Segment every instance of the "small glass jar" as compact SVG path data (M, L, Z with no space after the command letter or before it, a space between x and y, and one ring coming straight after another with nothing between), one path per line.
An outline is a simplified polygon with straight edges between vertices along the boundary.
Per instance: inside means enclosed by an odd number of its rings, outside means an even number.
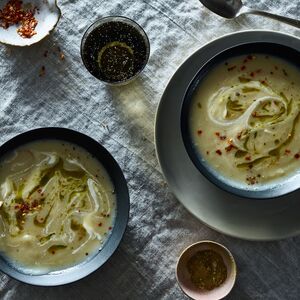
M149 40L144 30L135 22L129 18L118 16L110 16L101 19L92 24L86 31L82 39L81 46L81 55L84 65L91 74L100 80L110 85L123 85L128 83L138 76L142 72L148 61L150 53L150 45Z

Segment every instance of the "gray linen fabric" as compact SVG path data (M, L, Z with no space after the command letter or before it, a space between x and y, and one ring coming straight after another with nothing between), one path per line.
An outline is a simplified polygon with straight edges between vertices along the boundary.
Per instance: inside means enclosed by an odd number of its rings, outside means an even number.
M300 36L300 31L278 22L255 16L242 17L237 20L225 20L209 12L196 0L59 0L63 15L55 32L48 38L34 46L24 49L4 46L0 46L0 144L21 132L43 126L63 126L84 132L100 142L113 154L123 170L129 185L131 200L130 220L123 241L116 252L102 268L81 281L65 286L48 288L29 286L0 273L0 298L9 300L22 299L160 299L187 299L177 285L174 271L178 255L189 244L202 239L210 239L222 243L232 250L238 264L238 275L236 284L228 299L300 299L300 273L299 266L300 237L276 242L249 242L228 237L211 230L186 211L170 192L165 183L155 156L154 137L154 124L155 112L161 96L171 76L186 58L205 43L224 34L245 29L272 29ZM87 26L96 19L108 15L123 15L133 19L143 26L149 36L151 44L151 57L143 74L129 86L113 88L103 85L89 74L83 66L80 56L80 40ZM278 13L300 18L300 1L276 0L248 0L247 4L253 7L268 8ZM64 62L59 58L58 45L66 56ZM41 66L45 66L45 76L39 77ZM48 55L43 57L47 49Z

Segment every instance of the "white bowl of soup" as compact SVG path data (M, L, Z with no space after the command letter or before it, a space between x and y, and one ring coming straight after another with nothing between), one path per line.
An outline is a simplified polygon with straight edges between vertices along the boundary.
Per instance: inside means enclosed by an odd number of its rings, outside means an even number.
M72 130L60 128L40 128L18 135L0 147L0 269L9 275L24 282L37 285L58 285L68 283L82 278L99 268L113 253L121 240L127 224L129 208L129 198L126 182L120 168L109 152L97 142L84 134Z
M188 87L183 104L181 116L181 128L183 141L188 154L195 166L202 174L219 187L238 196L260 199L272 198L286 194L300 188L300 123L299 119L300 107L300 53L295 49L275 43L267 43L262 41L241 44L225 50L209 60L199 71Z

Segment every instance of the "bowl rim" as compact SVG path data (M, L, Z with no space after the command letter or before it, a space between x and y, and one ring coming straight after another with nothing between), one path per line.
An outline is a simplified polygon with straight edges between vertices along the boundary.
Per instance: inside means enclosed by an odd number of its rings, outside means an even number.
M296 53L300 56L300 50L277 41L265 41L250 41L237 43L230 47L223 49L208 59L201 67L189 83L185 91L181 107L180 116L180 134L186 151L193 164L201 174L216 186L222 190L243 198L257 200L269 200L290 194L300 189L300 185L290 184L291 188L285 189L280 188L253 189L241 188L231 185L229 181L223 180L215 175L213 171L220 173L213 168L209 166L207 168L206 164L201 162L201 157L203 157L200 152L196 150L192 143L192 139L190 136L188 121L188 117L192 100L192 96L200 85L207 74L215 67L226 61L227 57L219 59L220 57L237 49L249 45L265 44L269 47L272 45L276 45L280 47ZM295 176L284 178L280 183L281 187L289 180ZM276 33L276 31L249 30L240 32L272 32ZM268 54L260 50L256 51L258 52L249 51L249 53ZM239 54L229 55L232 58L239 56ZM291 63L288 59L284 59L284 55L279 57ZM298 38L289 34L289 37L298 39ZM202 72L206 73L202 76L201 76ZM297 64L300 69L300 64L297 63ZM226 177L226 174L220 177ZM244 55L243 51L240 55Z
M98 18L87 27L81 39L80 48L80 53L81 59L85 67L90 74L97 79L102 82L108 85L114 86L118 86L127 84L134 80L138 75L140 75L145 68L149 60L150 56L151 47L149 38L143 27L131 18L119 15L111 15L100 18ZM118 81L112 81L101 79L90 72L83 54L85 42L89 34L96 28L100 25L105 24L106 22L110 22L119 21L132 26L142 35L145 43L146 49L146 56L142 66L134 75L124 80Z
M227 247L220 243L210 240L202 240L191 244L182 250L177 260L176 267L175 266L176 280L180 288L185 295L189 297L191 297L190 295L186 293L182 286L181 281L178 277L178 275L180 267L181 260L185 254L193 248L204 244L208 245L208 246L209 250L211 248L209 245L213 245L220 249L221 249L222 253L226 254L230 260L232 269L231 271L233 275L231 282L230 288L228 290L227 294L224 295L221 299L225 297L230 293L234 286L236 281L237 275L237 265L233 255L229 249ZM227 277L226 281L229 278Z
M117 196L116 199L117 206L115 220L112 231L100 251L89 258L78 264L56 271L50 271L49 273L36 275L21 272L10 264L7 260L0 256L0 270L11 277L25 283L38 286L56 286L71 283L79 280L89 275L98 269L107 262L119 246L125 232L129 218L130 202L129 193L126 180L120 167L108 150L97 141L85 134L75 130L61 127L42 127L26 131L15 136L4 143L0 147L0 158L10 151L17 148L22 145L36 141L47 140L59 140L75 144L82 148L94 156L104 167L113 182ZM112 169L107 169L109 165Z

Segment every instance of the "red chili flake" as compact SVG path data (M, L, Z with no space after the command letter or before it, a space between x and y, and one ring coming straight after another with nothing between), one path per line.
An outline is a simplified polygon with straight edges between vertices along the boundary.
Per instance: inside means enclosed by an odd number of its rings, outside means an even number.
M272 71L269 73L272 75L275 73Z
M286 148L285 153L287 155L291 153L291 150L287 149Z
M219 149L217 151L216 149L216 153L219 155L222 155L222 151Z
M246 69L246 66L244 65L239 69L242 71Z
M36 32L35 29L38 23L34 16L37 9L36 7L29 9L24 9L22 6L22 1L18 0L9 0L2 10L0 10L0 27L6 29L10 27L11 25L15 25L20 24L20 26L17 30L17 32L21 37L26 38L30 38L37 33Z
M64 56L63 52L60 52L60 60L64 60L65 58L65 54Z
M246 155L245 160L250 161L251 160L251 156L247 156Z
M215 135L219 137L220 136L220 132L215 132Z
M226 152L230 152L232 149L237 148L232 144L231 144L225 148Z
M15 209L19 209L19 205L15 205Z
M202 130L197 130L197 134L200 135L202 134Z
M55 251L51 251L52 254L55 254Z
M111 227L107 228L110 230L113 228Z
M251 77L254 77L255 75L254 71L253 73L252 71L250 74Z
M240 132L239 134L238 132L237 139L241 140L239 139L241 139L242 132Z
M220 140L224 140L228 137L225 136L220 136Z
M250 176L246 178L246 181L248 181L248 185L255 185L253 184L257 183L256 177L254 176Z
M47 49L44 53L44 57L47 57L48 55L48 51Z
M300 153L299 155L298 153L294 155L295 159L299 159L300 157Z
M46 71L45 66L42 66L39 73L39 77L41 77L45 75L45 69Z
M230 71L234 70L236 68L235 64L234 66L228 68L227 70Z
M208 156L210 152L208 151L206 151L206 153Z
M243 63L247 63L248 61L247 57L246 59L244 59Z
M98 225L99 227L102 226L102 225L101 221Z
M267 84L266 80L260 80L260 81L263 85L267 85Z

